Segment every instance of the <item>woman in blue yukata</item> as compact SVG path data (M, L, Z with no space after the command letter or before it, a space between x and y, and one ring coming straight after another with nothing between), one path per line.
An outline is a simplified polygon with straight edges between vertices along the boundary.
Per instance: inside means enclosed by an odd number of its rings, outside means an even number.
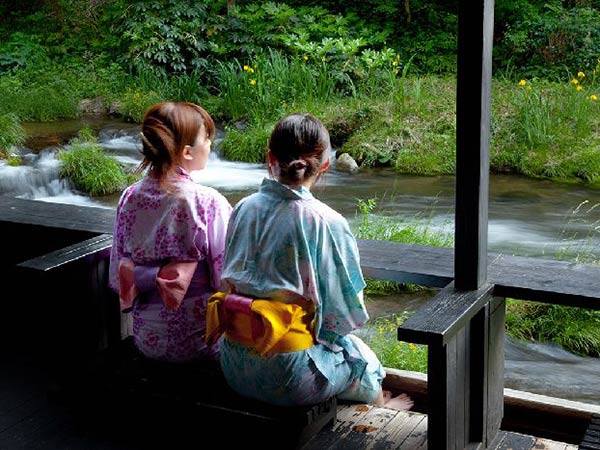
M373 351L351 332L363 326L369 317L363 300L364 279L360 267L357 244L345 218L312 195L310 189L330 165L330 141L328 131L318 119L308 114L290 114L277 123L270 137L267 157L270 179L264 179L259 191L243 199L236 205L229 221L222 275L222 291L210 297L207 313L207 339L214 342L221 337L221 367L230 386L240 394L272 404L285 406L315 404L336 395L341 399L400 409L411 409L413 401L404 394L392 398L381 386L385 371Z

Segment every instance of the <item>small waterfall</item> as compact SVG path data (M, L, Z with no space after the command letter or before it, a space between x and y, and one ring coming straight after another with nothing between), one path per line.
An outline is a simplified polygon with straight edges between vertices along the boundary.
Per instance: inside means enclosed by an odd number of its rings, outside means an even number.
M21 156L26 164L19 166L10 166L4 161L0 161L0 195L11 195L17 197L35 199L42 199L46 197L61 195L70 192L69 183L65 180L59 179L60 162L55 156L56 152L55 149L43 150L40 154L26 153ZM27 151L27 149L21 149L21 151Z

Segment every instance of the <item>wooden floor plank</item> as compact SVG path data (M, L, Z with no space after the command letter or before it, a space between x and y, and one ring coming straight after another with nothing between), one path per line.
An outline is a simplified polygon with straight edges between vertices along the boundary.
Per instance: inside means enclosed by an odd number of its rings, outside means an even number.
M394 418L386 427L380 435L378 440L370 445L367 449L375 450L410 449L407 445L411 439L412 433L415 432L419 435L414 440L413 446L420 441L422 434L426 434L426 427L427 423L425 415L417 413L403 412L399 412Z
M503 432L503 437L498 445L495 450L531 450L535 443L535 439L530 436L517 433L509 432Z
M371 443L376 441L378 436L387 425L395 418L399 411L387 408L380 408L370 406L368 411L363 415L358 416L351 426L351 431L346 434L343 444L335 447L345 450L364 450Z
M427 450L427 419L424 415L410 433L406 440L394 447L399 450ZM412 416L417 419L419 416Z
M352 426L368 413L372 407L361 404L348 404L338 403L336 423L333 427L327 427L321 430L321 432L306 443L301 450L331 450L343 448L343 447L336 446L345 439L352 431Z

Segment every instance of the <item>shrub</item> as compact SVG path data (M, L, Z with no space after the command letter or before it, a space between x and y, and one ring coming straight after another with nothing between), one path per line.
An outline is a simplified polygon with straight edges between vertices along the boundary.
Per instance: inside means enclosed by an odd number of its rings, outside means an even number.
M122 191L126 186L128 182L128 178L123 169L115 159L106 155L100 145L85 143L76 143L72 145L70 150L63 150L59 152L58 157L62 162L62 166L60 172L61 177L69 178L76 189L92 196L98 196L112 194Z
M25 132L17 116L9 113L10 114L0 114L0 157L4 156L5 159L8 155L8 151L10 147L22 144L25 139Z
M227 127L226 135L221 144L221 152L224 158L229 160L256 163L261 163L265 162L269 136L272 130L261 126L253 126L245 130L240 130L236 128Z

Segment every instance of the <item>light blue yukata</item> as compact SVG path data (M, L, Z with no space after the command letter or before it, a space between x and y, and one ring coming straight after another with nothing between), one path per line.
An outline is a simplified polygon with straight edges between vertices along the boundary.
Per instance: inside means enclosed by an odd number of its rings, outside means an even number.
M278 405L314 404L336 395L341 399L372 403L380 390L385 373L381 364L370 348L351 332L360 327L369 319L363 300L364 279L361 271L356 241L345 218L325 204L318 200L304 187L293 188L270 179L264 179L259 191L241 200L234 209L228 228L222 276L224 289L255 298L289 302L300 296L314 305L313 333L316 344L305 350L261 356L252 348L246 347L224 336L221 346L221 367L230 386L240 394Z

